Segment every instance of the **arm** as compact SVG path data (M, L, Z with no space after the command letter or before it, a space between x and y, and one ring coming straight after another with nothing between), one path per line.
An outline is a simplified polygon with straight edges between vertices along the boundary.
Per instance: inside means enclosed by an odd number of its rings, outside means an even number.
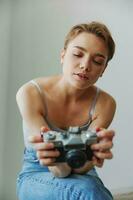
M26 124L27 127L29 131L29 135L35 135L39 134L41 125L42 126L44 126L48 127L44 119L45 113L45 108L43 104L44 104L42 99L39 93L35 87L31 84L29 83L27 83L21 87L18 91L16 95L16 99L20 113L22 117L22 118Z
M68 164L59 164L55 166L51 166L54 165L55 158L59 156L59 152L57 152L54 148L53 144L45 144L42 140L41 136L40 135L40 127L48 127L44 119L45 114L45 110L44 103L39 93L35 87L31 84L27 83L18 90L16 97L17 102L21 115L27 126L29 130L29 135L28 133L29 141L27 137L27 142L30 142L36 150L37 151L37 155L39 159L41 165L45 165L48 166L49 170L56 176L62 177L66 176L71 173L71 169L66 165Z
M94 119L90 127L90 129L95 130L97 130L97 134L99 142L96 144L91 145L91 149L93 150L94 156L91 162L88 162L81 168L73 170L75 172L73 173L78 173L82 174L85 173L91 169L95 166L100 167L102 167L103 163L105 159L111 159L113 156L111 150L113 143L114 131L112 130L107 130L108 127L111 123L113 119L115 112L116 108L116 104L115 101L110 95L106 94L103 91L103 95L101 95L100 100L102 103L97 103L97 108L95 113Z

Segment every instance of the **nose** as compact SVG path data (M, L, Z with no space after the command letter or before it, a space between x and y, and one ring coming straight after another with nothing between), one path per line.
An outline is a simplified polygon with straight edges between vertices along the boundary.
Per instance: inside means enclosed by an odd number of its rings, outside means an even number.
M91 64L90 59L86 61L85 61L80 64L80 69L84 70L85 71L90 71L91 69Z

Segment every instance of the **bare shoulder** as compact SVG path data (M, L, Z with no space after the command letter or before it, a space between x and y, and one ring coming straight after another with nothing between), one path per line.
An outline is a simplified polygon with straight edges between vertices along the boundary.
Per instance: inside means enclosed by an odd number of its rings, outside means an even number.
M45 101L49 93L50 88L54 85L58 78L58 76L53 76L49 77L40 77L33 80L35 84L34 85L32 81L30 81L21 86L18 91L16 95L16 99L19 107L21 111L26 110L27 110L31 109L33 113L33 111L37 111L45 115ZM45 98L43 97L45 96ZM45 92L45 95L44 94Z
M113 96L112 96L108 93L102 90L100 90L99 100L100 104L101 104L109 108L110 106L112 110L112 108L116 109L116 102Z
M104 106L104 108L108 110L109 109L115 112L116 106L116 102L113 96L106 92L102 90L100 90L99 101L100 105L103 106Z
M35 111L44 112L44 107L41 95L37 88L29 81L30 82L28 82L21 86L17 92L16 96L16 100L19 108L21 112L22 113L26 111L31 110L34 112Z
M40 92L43 92L44 86L46 90L47 92L47 90L50 86L50 83L51 85L53 81L53 77L39 77L37 78L36 78L26 83L20 87L18 91L16 96L17 98L17 99L22 96L25 98L31 99L29 98L31 98L39 100L40 96L41 98ZM37 85L38 87L35 86Z

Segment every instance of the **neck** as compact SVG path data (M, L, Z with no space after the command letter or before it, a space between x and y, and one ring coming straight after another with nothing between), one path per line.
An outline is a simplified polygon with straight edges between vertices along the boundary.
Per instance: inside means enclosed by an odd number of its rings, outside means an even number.
M86 97L88 95L86 94L90 94L92 91L93 86L87 87L89 88L81 89L77 88L71 85L67 82L65 81L63 77L62 76L58 82L58 85L57 85L59 93L63 96L66 101L72 100L75 101L75 102L80 100Z

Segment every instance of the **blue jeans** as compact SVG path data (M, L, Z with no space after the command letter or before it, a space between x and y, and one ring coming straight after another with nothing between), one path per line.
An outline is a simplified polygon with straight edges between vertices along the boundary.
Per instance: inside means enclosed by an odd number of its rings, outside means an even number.
M23 166L22 170L18 176L17 183L17 193L19 200L112 200L113 198L109 190L105 187L95 171L95 169L90 170L87 174L83 175L76 174L72 174L69 176L65 178L58 178L53 176L51 172L50 173L47 167L45 167L41 166L38 161L36 156L36 152L32 149L25 149Z

